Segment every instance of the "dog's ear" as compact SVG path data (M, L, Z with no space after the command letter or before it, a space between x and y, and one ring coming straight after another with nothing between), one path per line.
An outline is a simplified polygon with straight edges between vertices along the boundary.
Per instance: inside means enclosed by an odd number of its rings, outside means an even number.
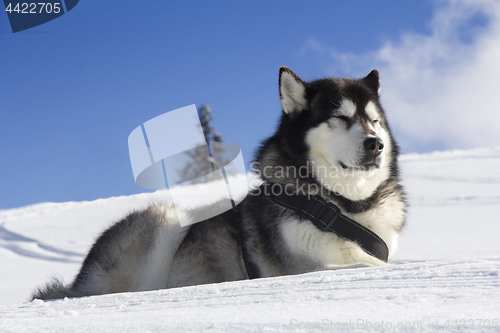
M373 69L366 77L361 80L368 86L368 88L371 90L376 94L378 95L380 91L380 85L379 74L377 70Z
M293 71L288 68L284 66L280 68L279 77L279 86L280 98L283 110L287 114L291 115L292 114L297 113L307 108L306 91L306 85Z

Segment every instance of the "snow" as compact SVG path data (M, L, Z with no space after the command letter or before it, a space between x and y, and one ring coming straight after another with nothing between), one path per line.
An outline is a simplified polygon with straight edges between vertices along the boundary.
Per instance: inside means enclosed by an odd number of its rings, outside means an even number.
M410 205L408 220L395 261L410 261L403 264L372 268L317 272L293 276L224 283L148 292L128 293L49 301L26 302L30 292L54 274L69 282L77 272L86 252L99 232L128 212L162 200L165 194L161 191L124 197L117 197L87 202L47 203L0 211L0 332L59 331L206 331L210 332L291 331L359 331L368 329L375 331L460 331L466 328L481 331L500 330L500 243L497 238L500 230L500 147L403 156L401 160L402 171Z

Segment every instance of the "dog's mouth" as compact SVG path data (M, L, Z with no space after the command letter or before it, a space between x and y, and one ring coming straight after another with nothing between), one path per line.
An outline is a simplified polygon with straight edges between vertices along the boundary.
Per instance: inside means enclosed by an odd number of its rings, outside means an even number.
M344 163L341 161L339 161L339 165L345 170L349 169L356 170L367 171L374 168L380 168L380 163L375 161L373 161L367 162L361 165L349 166Z

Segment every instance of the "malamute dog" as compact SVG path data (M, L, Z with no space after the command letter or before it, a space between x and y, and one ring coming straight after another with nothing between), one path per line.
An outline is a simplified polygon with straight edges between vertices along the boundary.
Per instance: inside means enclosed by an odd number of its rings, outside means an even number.
M281 67L279 74L279 90L283 112L276 132L261 144L252 167L263 182L262 186L252 190L244 201L233 209L213 218L182 228L172 210L161 204L130 214L101 234L86 257L79 273L71 284L65 285L56 280L33 293L32 298L45 299L160 289L237 280L268 277L342 268L386 265L396 250L399 235L405 221L405 203L403 190L399 182L397 159L398 148L391 134L385 114L379 101L379 78L376 69L362 79L346 79L328 78L307 82L303 81L287 67Z

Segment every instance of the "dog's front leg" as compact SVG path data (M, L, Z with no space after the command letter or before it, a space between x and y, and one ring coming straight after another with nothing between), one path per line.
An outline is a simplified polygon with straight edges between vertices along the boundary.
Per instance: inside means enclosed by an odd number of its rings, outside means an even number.
M371 267L375 267L377 266L369 263L354 263L356 264L341 265L337 265L329 264L317 270L332 270L347 269L364 268Z

